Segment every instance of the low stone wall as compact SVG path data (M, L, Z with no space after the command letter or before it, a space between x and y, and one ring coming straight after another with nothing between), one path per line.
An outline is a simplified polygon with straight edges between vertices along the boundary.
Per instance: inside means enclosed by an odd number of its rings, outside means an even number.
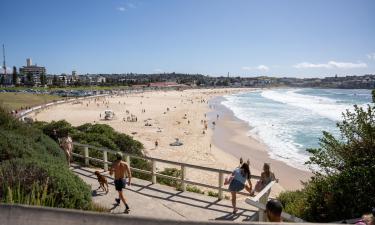
M0 204L0 225L141 225L191 225L228 224L244 224L246 223L220 222L211 221L213 222L184 221L167 220L136 217L129 215L124 216L112 215L106 213L86 212L88 211L73 210L53 208L19 205ZM276 223L266 223L248 222L245 224L269 225L276 225Z

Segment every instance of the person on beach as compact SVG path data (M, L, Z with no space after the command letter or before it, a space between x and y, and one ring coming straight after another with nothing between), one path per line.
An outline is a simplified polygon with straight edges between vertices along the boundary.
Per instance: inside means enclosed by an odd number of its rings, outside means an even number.
M114 180L115 187L116 191L118 191L119 196L120 197L115 199L117 204L120 204L120 200L124 203L125 207L125 209L124 213L128 214L130 211L130 209L123 194L123 190L121 189L125 188L126 184L125 176L128 177L128 184L130 187L131 183L131 177L132 179L131 171L127 163L123 161L122 160L122 154L117 152L116 156L116 160L112 165L109 171L110 175L114 174L115 179Z
M263 170L262 174L261 172L261 177L259 181L257 182L253 191L251 194L253 195L255 190L256 191L259 192L272 181L277 180L275 177L274 173L270 171L270 166L268 163L264 163Z
M282 222L281 214L282 212L282 205L279 201L275 199L272 199L268 201L266 205L266 212L267 218L269 222Z
M232 197L233 214L235 214L238 210L236 206L236 194L244 189L246 189L250 194L252 190L252 184L250 178L251 178L251 174L249 166L250 165L246 163L242 163L241 167L237 168L233 171L231 176L229 178L225 179L224 185L228 185L229 183L229 188L228 188L231 193ZM247 180L247 185L246 183Z
M70 138L68 131L65 136L66 137L64 137L60 139L59 140L60 147L63 149L66 156L67 161L69 166L72 159L73 142L71 136Z
M158 146L158 141L156 139L155 144L155 150Z

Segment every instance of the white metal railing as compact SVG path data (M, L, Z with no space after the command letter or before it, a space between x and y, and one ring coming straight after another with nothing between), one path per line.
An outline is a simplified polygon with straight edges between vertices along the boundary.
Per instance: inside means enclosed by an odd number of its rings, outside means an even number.
M156 177L160 177L181 182L182 191L186 191L186 185L189 184L200 186L216 190L218 190L218 198L219 200L223 199L223 193L230 191L224 187L224 175L233 173L231 171L218 169L191 164L178 162L156 158L145 156L139 156L132 154L125 154L125 160L132 170L138 172L151 175L151 182L154 184L158 183ZM83 147L83 156L77 153L73 153L73 156L83 158L85 166L89 166L91 161L102 163L104 171L108 171L108 166L113 163L108 161L108 153L113 154L118 152L104 147L97 147L85 144L74 142L74 147ZM247 196L245 202L257 208L258 208L258 221L265 221L265 214L266 204L272 187L277 181L271 181L268 185L261 190L257 195L252 197L246 192L239 192L239 194ZM186 169L188 168L189 168L218 173L218 185L215 186L186 179ZM175 177L157 173L156 168L156 163L162 163L180 166L181 170L181 177ZM131 158L141 159L150 161L152 166L150 171L137 168L131 167ZM304 222L303 220L287 213L283 212L281 216L285 221L295 222L300 223ZM103 158L101 159L90 157L89 150L92 149L103 152ZM251 178L259 180L261 176L251 175Z
M145 156L140 156L129 154L124 154L126 161L133 171L151 175L152 179L151 178L152 183L156 183L156 178L159 177L175 180L181 182L183 192L186 191L186 185L188 184L200 186L216 190L218 190L218 198L223 200L223 193L230 191L224 187L224 175L233 173L231 171L212 168L185 163L178 162L156 158ZM102 163L105 171L108 171L108 165L112 164L108 160L108 153L112 154L116 154L118 152L107 148L93 146L74 142L74 146L84 147L83 155L81 155L73 152L73 156L83 158L86 166L90 165L89 164L90 160L97 162ZM190 180L186 179L186 169L188 168L196 169L200 170L217 173L218 175L218 185L216 186ZM156 163L162 163L175 165L181 167L181 177L175 177L157 173L156 168ZM132 167L130 163L131 158L141 159L146 160L151 162L152 166L151 171L141 169ZM94 149L103 152L103 158L101 159L90 157L89 153L89 149ZM260 179L260 176L252 175L251 178L256 179ZM249 194L244 192L240 192L241 195L249 196Z

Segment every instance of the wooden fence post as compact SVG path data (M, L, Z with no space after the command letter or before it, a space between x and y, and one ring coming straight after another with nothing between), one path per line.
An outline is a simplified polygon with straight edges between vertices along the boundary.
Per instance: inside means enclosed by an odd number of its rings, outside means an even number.
M129 168L131 168L131 166L130 162L131 164L130 160L130 156L128 155L125 156L126 160L127 165L128 163Z
M152 172L151 170L152 174L152 183L155 184L157 183L156 178L156 164L155 160L150 161L152 162Z
M103 164L104 166L104 170L105 172L108 171L108 164L107 151L103 151L103 162L104 160Z
M260 197L259 202L260 203L264 205L268 204L267 203L270 192L270 191L271 190L267 191L264 195ZM261 222L265 222L266 220L264 210L259 208L258 213L258 218L259 216L258 221Z
M223 199L223 189L222 191L223 185L223 176L224 176L223 172L220 171L219 174L219 189L218 198L219 200Z
M89 155L89 152L88 147L84 147L84 151L85 163L86 166L89 166L89 157L88 159Z
M181 183L182 191L186 191L186 185L185 181L186 177L186 167L183 165L181 165L181 179L182 179Z

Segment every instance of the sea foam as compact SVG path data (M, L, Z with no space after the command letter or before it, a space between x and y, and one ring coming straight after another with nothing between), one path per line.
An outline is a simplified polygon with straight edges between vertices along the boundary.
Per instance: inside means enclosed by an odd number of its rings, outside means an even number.
M305 148L311 148L318 147L319 139L322 135L323 130L330 132L337 136L338 130L335 123L342 120L342 114L347 109L352 110L354 103L362 106L368 103L370 93L367 91L361 91L357 94L353 91L339 91L332 89L275 89L271 90L263 90L246 93L224 96L226 100L221 103L231 110L236 117L248 123L251 128L248 134L249 135L265 143L269 148L269 153L270 157L284 162L293 167L304 170L308 170L304 163L308 160L309 156Z

